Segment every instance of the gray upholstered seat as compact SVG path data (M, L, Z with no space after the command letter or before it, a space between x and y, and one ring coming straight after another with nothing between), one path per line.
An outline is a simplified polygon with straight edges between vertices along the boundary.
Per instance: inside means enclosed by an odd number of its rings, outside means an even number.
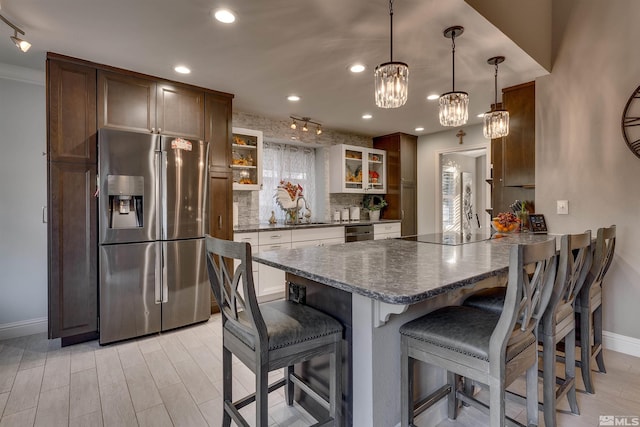
M402 386L401 393L402 427L412 426L415 413L423 411L448 395L449 418L456 419L459 399L489 414L491 427L503 427L506 421L504 401L506 387L523 373L527 372L527 413L529 425L538 425L538 407L537 369L538 363L536 331L539 321L551 297L556 268L555 240L527 245L514 245L511 249L509 268L509 282L507 286L504 308L500 314L493 313L470 307L456 306L442 308L407 323L400 328L401 340L401 360ZM447 384L424 399L424 404L417 408L414 398L413 374L415 360L438 366L448 371ZM489 386L489 407L478 401L460 387L462 376L466 382L473 382Z
M616 238L616 225L598 229L593 251L593 262L585 283L575 303L577 335L579 339L577 343L581 349L581 360L577 363L581 368L582 376L586 391L590 393L596 393L592 377L592 370L594 359L600 372L606 372L602 350L602 287L604 279L614 257Z
M334 318L316 309L290 301L276 301L259 305L256 297L251 267L252 261L250 244L227 241L206 236L207 264L211 287L222 314L223 344L223 413L222 426L229 427L232 419L239 427L249 425L239 411L243 406L256 402L256 426L268 427L268 393L284 385L288 405L293 403L293 385L301 387L306 393L328 411L328 418L318 425L342 426L342 345L343 325ZM330 362L330 376L329 399L325 398L322 391L315 390L305 380L294 373L293 365L328 353ZM256 379L256 392L235 402L232 401L232 354L254 372ZM285 367L285 378L270 386L267 381L269 371ZM235 264L235 271L230 267Z
M579 414L575 384L575 330L574 307L575 300L583 285L591 264L591 231L580 234L562 236L557 273L552 296L538 328L538 339L543 345L543 402L545 426L552 427L556 426L556 404L566 393L572 413ZM505 288L491 288L474 294L464 301L465 306L481 309L493 314L501 312L505 298ZM565 378L556 378L556 353L557 343L565 342Z

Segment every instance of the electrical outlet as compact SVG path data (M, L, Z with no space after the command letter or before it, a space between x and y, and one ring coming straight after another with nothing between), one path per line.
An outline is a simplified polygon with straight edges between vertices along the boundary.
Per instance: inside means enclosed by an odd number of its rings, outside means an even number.
M568 200L557 200L557 214L564 215L568 214L569 212L569 204Z
M306 304L306 286L289 282L288 288L289 290L289 294L288 299L291 301L302 304Z

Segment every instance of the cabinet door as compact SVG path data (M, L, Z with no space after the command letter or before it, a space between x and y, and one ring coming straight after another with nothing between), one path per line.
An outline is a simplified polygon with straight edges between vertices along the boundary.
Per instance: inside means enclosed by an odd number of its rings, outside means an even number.
M209 173L209 227L208 234L218 238L229 240L233 240L232 211L232 181L231 174L227 173Z
M49 190L48 213L49 293L49 338L66 337L97 332L98 328L97 237L97 200L93 195L96 188L96 166L80 164L50 162L48 182Z
M159 133L178 136L187 138L204 139L204 92L175 84L163 83L157 83L157 92L156 121Z
M503 95L503 105L510 115L510 127L509 134L503 138L503 172L504 186L533 186L535 181L535 83L528 83L504 90Z
M210 93L205 93L205 140L210 142L209 157L209 167L211 171L224 172L228 172L232 163L231 156L231 126L232 120L231 115L232 111L231 98L220 96Z
M48 149L49 161L57 161L91 163L97 163L96 146L96 69L68 62L49 59L47 63L47 76L48 80L47 95L48 99L47 108L49 126L48 137Z
M106 127L141 132L156 132L156 83L151 80L131 75L99 70L98 75L98 128Z

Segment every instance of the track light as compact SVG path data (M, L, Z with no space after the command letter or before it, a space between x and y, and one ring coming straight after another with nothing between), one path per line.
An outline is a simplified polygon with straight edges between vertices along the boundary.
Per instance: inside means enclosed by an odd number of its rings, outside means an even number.
M23 52L27 52L30 49L31 45L29 42L18 37L18 33L24 36L25 34L24 32L12 23L6 18L0 14L0 19L4 22L14 30L14 35L9 37L16 46L19 49Z
M303 123L302 127L299 129L303 132L309 132L309 125L316 125L315 132L316 135L321 135L323 131L322 130L322 125L319 123L314 121L309 117L300 117L291 115L290 117L292 121L290 128L294 130L298 128L297 126L297 122Z

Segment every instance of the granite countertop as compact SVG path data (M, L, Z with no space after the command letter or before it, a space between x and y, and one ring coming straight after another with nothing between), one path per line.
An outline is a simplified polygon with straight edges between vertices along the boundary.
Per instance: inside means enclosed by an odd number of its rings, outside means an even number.
M323 284L392 304L412 304L493 276L504 274L508 269L510 247L516 243L530 243L543 241L556 237L541 235L515 235L460 245L448 245L398 239L356 242L320 247L311 247L261 252L252 257L256 261Z
M234 227L233 231L237 233L248 232L269 231L278 230L314 228L331 227L354 225L364 225L390 223L398 223L402 220L384 220L372 221L366 220L343 222L315 222L307 224L298 224L294 225L278 223L276 224L270 224L266 223L243 225Z

